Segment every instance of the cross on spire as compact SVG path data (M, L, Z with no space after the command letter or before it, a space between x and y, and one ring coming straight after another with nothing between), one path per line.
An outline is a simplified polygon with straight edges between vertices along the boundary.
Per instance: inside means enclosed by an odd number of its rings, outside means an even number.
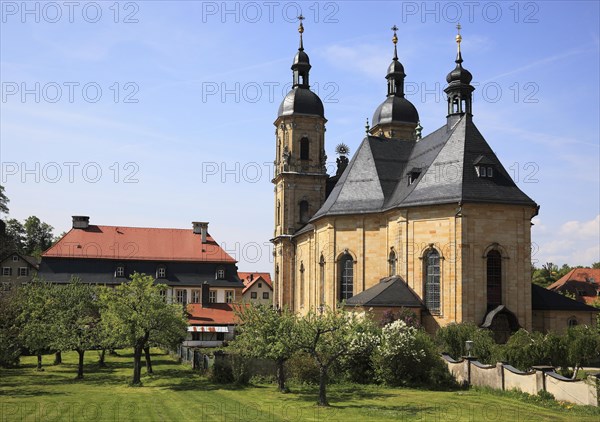
M394 34L392 40L392 41L394 45L394 60L397 60L397 48L396 46L398 39L396 32L397 32L399 28L395 25L390 29L392 30Z
M462 39L460 32L462 28L462 26L458 22L456 26L457 31L456 40L458 47L458 53L460 53L460 46Z
M299 22L298 32L300 33L300 45L299 50L304 50L303 47L303 40L302 35L304 31L303 23L302 22L305 18L301 13L297 18Z

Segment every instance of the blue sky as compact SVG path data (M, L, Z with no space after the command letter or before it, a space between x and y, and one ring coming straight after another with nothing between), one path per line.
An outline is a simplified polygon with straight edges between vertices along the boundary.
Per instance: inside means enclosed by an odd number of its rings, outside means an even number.
M534 261L588 265L600 259L599 2L260 2L141 1L131 2L27 2L1 1L0 78L3 86L0 107L0 155L2 178L10 203L10 216L21 220L32 214L53 225L57 234L70 228L70 215L90 215L92 224L191 228L191 221L210 221L209 231L239 262L239 270L272 270L269 241L273 232L273 186L270 182L274 152L274 121L279 104L291 82L290 66L299 42L294 18L300 9L305 17L305 48L312 62L311 83L324 102L327 123L326 148L333 169L335 145L344 141L354 152L364 135L365 120L386 97L385 71L392 57L391 25L398 24L398 54L405 67L408 97L418 109L425 135L445 123L446 108L442 91L447 73L454 67L456 22L462 22L464 67L474 74L474 121L520 187L542 207L533 227Z

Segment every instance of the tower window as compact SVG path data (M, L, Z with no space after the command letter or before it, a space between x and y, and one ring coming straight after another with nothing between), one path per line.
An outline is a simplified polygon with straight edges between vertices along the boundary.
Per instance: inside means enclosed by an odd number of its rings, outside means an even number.
M491 250L487 255L487 303L488 309L494 308L502 303L502 290L501 281L502 277L501 270L501 254L496 250Z
M307 137L303 137L300 141L300 160L309 160L309 140Z
M348 252L341 257L339 267L340 265L340 300L350 299L353 295L353 264L354 264L352 256Z
M309 220L309 206L308 201L304 200L302 201L301 201L299 205L300 223L304 224L308 222Z
M440 258L439 254L435 249L431 249L426 253L424 261L425 271L424 277L425 287L424 291L425 303L430 312L439 314L441 309L440 302Z

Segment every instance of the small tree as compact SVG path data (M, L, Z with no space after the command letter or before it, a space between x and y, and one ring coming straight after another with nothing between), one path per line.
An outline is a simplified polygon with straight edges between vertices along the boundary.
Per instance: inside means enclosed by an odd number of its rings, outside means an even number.
M22 346L20 340L20 330L17 321L20 314L17 298L17 290L11 290L0 294L0 366L7 367L11 367L18 364Z
M598 358L600 354L600 336L596 330L587 326L577 326L568 329L563 337L564 347L566 350L566 359L568 363L573 369L572 379L577 379L578 370L586 363Z
M102 295L102 315L103 325L110 328L114 342L128 345L134 349L134 359L132 385L141 385L141 360L144 349L152 341L170 345L179 343L184 339L186 334L187 320L180 304L167 304L160 293L162 286L155 285L153 277L135 273L131 277L131 281L118 286L113 290L103 290Z
M470 352L482 362L492 364L495 357L495 350L497 346L493 338L492 332L486 329L482 329L471 323L451 323L439 329L436 334L436 341L441 352L446 352L456 359L467 355L466 346L466 341L473 341L473 350Z
M343 357L356 351L351 345L358 335L372 325L370 319L363 314L358 314L354 312L346 312L340 308L336 309L325 308L319 311L311 309L307 315L298 321L298 337L300 348L310 354L315 360L319 368L319 391L318 406L328 406L326 390L331 366L336 363Z
M33 354L37 356L37 370L42 371L42 354L50 349L52 340L52 332L55 321L55 310L58 305L55 296L51 294L52 284L37 280L33 281L19 288L17 296L19 311L17 322L20 332L20 341L23 346Z
M277 310L265 305L243 307L237 314L240 321L238 328L239 332L233 344L234 348L240 351L242 355L273 360L276 364L278 387L280 392L288 391L286 387L284 365L298 349L297 322L296 316L287 308Z
M51 345L58 350L73 350L79 353L77 379L83 379L84 357L85 351L99 347L101 342L101 336L99 306L96 287L82 283L80 279L73 278L69 284L62 286L54 286L51 292L56 298L56 304Z

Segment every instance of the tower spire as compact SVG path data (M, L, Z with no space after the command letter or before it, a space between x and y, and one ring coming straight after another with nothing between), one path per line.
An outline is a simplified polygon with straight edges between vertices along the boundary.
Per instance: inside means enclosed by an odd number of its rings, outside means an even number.
M444 90L448 97L448 116L455 115L472 114L472 94L474 87L470 84L473 78L471 73L462 67L463 62L461 48L462 36L460 32L462 28L459 22L456 27L457 31L455 38L457 45L457 54L455 62L456 64L455 69L450 72L446 78L448 85Z
M304 29L302 21L306 18L301 14L300 14L297 19L298 19L299 23L298 31L300 35L300 40L299 51L303 51L304 50L303 45L303 35Z
M398 28L395 24L391 29L393 32L393 36L392 41L394 45L394 55L393 60L397 61L398 60L397 51L397 44L398 40L396 32L398 31Z

